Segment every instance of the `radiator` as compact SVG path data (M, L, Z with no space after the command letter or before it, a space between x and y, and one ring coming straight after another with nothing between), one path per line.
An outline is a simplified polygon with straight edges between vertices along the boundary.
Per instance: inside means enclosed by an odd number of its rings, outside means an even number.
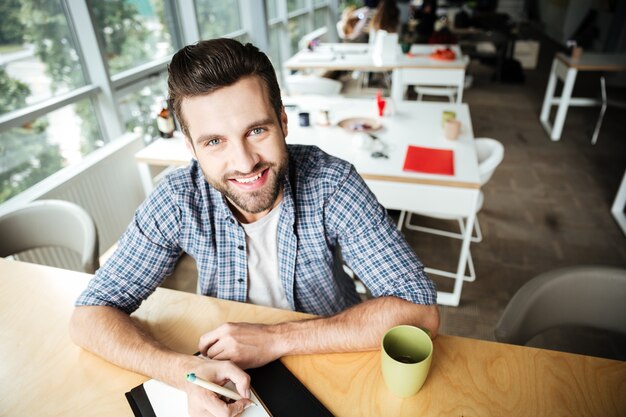
M2 205L0 212L8 210L28 202L41 199L58 199L73 202L84 208L94 219L98 231L100 255L115 244L130 222L135 211L145 197L134 156L144 145L139 136L128 134L87 156L84 160L74 166L67 167ZM80 270L80 257L72 251L60 248L42 248L21 253L16 258L20 260L54 266L67 269Z

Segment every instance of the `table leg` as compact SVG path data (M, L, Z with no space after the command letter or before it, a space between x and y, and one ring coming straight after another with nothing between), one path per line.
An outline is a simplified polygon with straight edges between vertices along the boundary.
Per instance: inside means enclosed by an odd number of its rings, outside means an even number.
M152 178L149 165L143 162L139 162L138 165L139 172L143 188L146 196L150 194L154 188L153 178Z
M542 107L540 118L540 120L546 129L550 136L552 130L549 126L549 116L553 101L557 78L556 73L556 69L557 61L558 60L554 59L552 65Z
M452 293L438 292L438 304L444 305L455 306L455 307L459 305L466 268L470 251L470 247L473 230L476 217L476 210L475 208L478 201L478 192L476 195L475 204L473 209L467 218L466 223L466 227L464 231L460 254Z
M395 102L401 102L404 97L404 89L402 84L401 75L401 69L393 69L392 74L391 97Z
M465 71L463 71L463 75L458 79L457 87L456 104L462 104L463 94L464 89L465 85Z
M573 68L569 68L567 73L559 103L555 121L552 131L551 138L552 141L557 141L560 139L564 123L566 117L572 94L573 88L577 74L577 70Z

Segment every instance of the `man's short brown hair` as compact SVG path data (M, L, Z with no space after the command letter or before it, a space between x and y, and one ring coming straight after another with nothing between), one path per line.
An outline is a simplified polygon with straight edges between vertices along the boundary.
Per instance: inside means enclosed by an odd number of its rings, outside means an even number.
M204 40L192 45L185 46L174 55L168 67L168 85L170 102L184 134L189 137L188 126L181 109L183 99L196 96L208 94L220 88L231 85L243 78L249 76L258 76L263 82L270 102L279 120L282 108L281 94L274 69L267 55L250 43L244 45L236 40L224 38L218 38L209 40Z

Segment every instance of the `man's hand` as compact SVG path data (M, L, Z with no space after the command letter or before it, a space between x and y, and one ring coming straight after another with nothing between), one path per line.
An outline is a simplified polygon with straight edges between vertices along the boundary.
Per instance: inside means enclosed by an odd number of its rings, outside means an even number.
M76 308L72 317L70 332L73 341L78 345L91 351L117 365L162 381L186 392L188 396L188 406L190 415L194 417L225 416L234 416L241 413L250 402L250 377L232 362L208 360L201 357L175 352L162 345L136 325L129 315L112 307L102 306L83 306ZM224 402L215 394L203 388L186 381L185 374L193 371L199 377L222 385L229 380L235 383L237 390L244 399L231 403Z
M275 335L272 326L246 323L226 323L200 337L199 350L201 354L211 359L232 361L244 369L258 367L281 357L284 353L280 349L280 338Z
M239 393L244 399L229 403L222 400L217 394L189 382L184 386L188 397L188 412L191 417L204 417L211 416L220 417L225 416L229 417L238 415L242 413L246 407L252 404L250 400L250 377L232 362L228 361L221 361L207 360L204 358L199 358L198 365L189 370L202 378L220 385L224 384L230 380L234 383Z
M389 296L372 299L354 306L334 316L279 323L270 325L243 323L230 323L222 325L200 337L199 351L210 359L229 360L244 369L258 367L286 355L341 352L354 352L380 349L380 340L387 330L397 325L407 324L428 329L432 338L436 337L439 324L439 314L437 305L420 305L398 298Z

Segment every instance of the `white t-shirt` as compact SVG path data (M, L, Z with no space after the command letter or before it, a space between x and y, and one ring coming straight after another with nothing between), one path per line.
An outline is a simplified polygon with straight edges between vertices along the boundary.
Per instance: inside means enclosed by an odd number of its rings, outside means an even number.
M242 224L246 235L248 274L248 301L254 304L292 310L286 298L284 290L280 281L278 263L277 232L282 203L275 207L265 216L253 223L247 224Z

